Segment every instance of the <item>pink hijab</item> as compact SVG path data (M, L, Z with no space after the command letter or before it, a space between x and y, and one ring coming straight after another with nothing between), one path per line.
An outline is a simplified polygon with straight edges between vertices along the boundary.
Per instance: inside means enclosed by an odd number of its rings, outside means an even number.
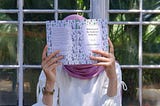
M102 66L95 66L91 64L80 64L78 65L64 65L63 68L70 76L81 79L90 79L97 76L103 71L104 71L104 67ZM70 15L64 18L64 20L84 20L86 19L82 16L75 14L71 15Z

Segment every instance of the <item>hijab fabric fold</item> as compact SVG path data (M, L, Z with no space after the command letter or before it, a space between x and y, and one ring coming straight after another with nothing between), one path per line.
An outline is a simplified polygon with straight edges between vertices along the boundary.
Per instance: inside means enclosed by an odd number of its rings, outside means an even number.
M104 67L102 66L97 66L90 64L81 64L77 65L63 65L63 68L70 76L81 79L90 79L94 77L99 75L103 70L104 72ZM82 16L75 14L71 15L70 15L64 18L64 20L82 20L86 19Z
M63 68L70 76L81 79L90 79L98 75L103 71L104 71L104 67L102 66L97 66L90 64L83 64L81 65L63 65Z

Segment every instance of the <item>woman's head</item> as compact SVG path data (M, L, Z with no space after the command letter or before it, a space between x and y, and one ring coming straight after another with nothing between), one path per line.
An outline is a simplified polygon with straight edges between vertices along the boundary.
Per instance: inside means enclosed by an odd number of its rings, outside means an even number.
M74 14L70 15L64 18L64 20L84 20L85 18L84 17L77 14Z

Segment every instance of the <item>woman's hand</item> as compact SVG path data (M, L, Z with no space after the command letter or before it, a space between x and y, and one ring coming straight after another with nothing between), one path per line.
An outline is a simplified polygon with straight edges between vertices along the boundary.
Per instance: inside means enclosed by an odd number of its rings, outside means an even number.
M41 62L42 68L46 76L46 86L45 86L47 90L53 90L54 82L55 84L56 74L56 67L61 64L59 61L60 60L64 57L62 56L58 56L58 57L55 55L59 54L60 50L59 52L58 50L54 52L48 56L47 55L47 51L48 47L46 45L45 47L42 54L42 64Z
M90 57L93 61L94 60L98 61L98 63L94 65L100 66L104 66L105 67L105 71L109 79L109 82L107 91L107 95L110 97L112 97L116 95L117 93L117 78L115 64L114 48L112 43L110 39L108 39L109 47L109 53L107 52L102 51L98 50L93 50L93 53L99 54L102 56L100 57L96 57L92 56Z
M109 79L116 79L116 74L115 63L114 48L112 43L110 39L108 37L109 48L109 52L102 51L100 50L92 50L92 52L97 54L101 55L101 57L97 57L93 56L89 57L93 60L99 61L98 62L98 63L94 65L100 66L104 66L105 68L106 73Z

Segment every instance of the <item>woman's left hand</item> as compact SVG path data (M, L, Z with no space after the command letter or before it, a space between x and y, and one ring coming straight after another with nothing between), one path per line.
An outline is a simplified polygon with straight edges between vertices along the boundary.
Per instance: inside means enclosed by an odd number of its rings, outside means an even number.
M100 57L90 56L90 59L93 60L97 61L97 64L93 64L99 66L104 66L105 67L105 71L109 79L116 79L116 72L115 63L114 48L112 43L110 39L108 37L109 48L109 52L107 52L99 50L92 50L92 52L97 54L102 55Z

